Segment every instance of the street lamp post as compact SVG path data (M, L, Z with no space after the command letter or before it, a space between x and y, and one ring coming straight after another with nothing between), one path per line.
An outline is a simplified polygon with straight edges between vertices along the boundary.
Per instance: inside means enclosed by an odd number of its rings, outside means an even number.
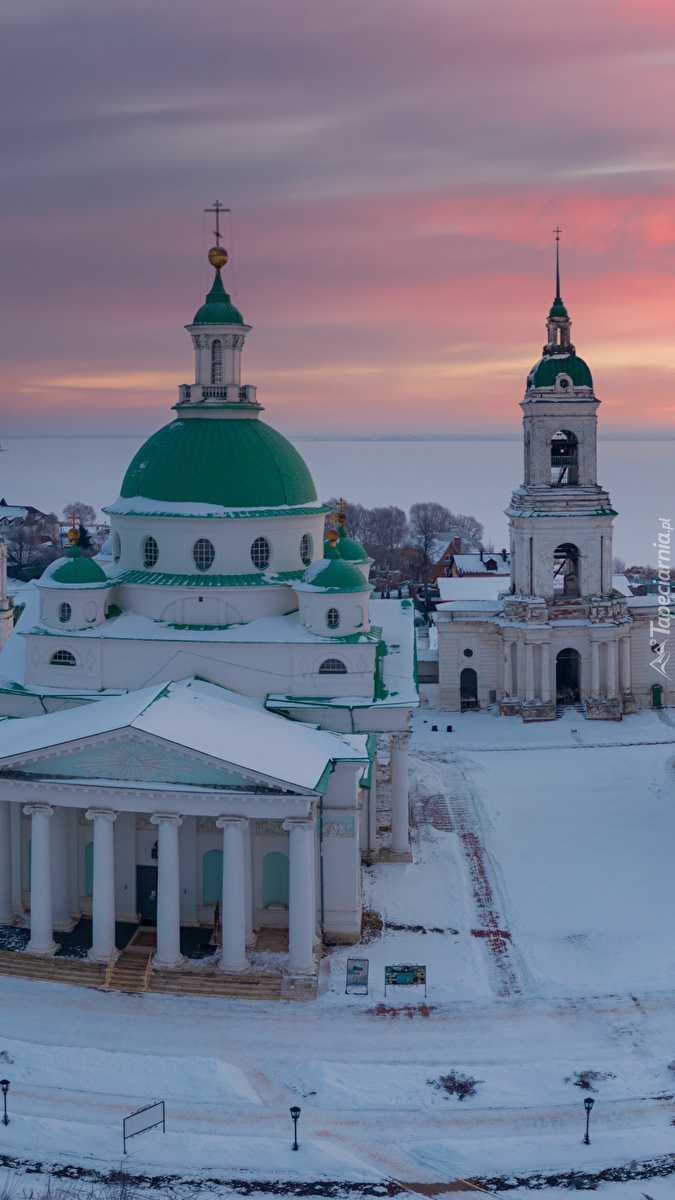
M6 1125L9 1123L9 1119L7 1115L7 1095L10 1085L10 1081L6 1079L0 1080L0 1088L3 1095L4 1107L3 1124Z
M583 1144L590 1145L589 1130L589 1126L591 1111L594 1104L594 1099L588 1096L584 1101L584 1105L586 1113L586 1131L583 1140Z
M294 1106L289 1109L294 1123L294 1142L292 1148L293 1152L299 1149L297 1138L297 1124L301 1111L300 1107Z

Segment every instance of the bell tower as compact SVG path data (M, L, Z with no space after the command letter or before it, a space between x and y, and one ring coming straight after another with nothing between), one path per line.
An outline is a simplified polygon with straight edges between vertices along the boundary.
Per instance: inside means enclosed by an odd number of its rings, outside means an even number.
M606 492L597 484L597 416L598 404L589 367L577 354L570 337L571 321L560 294L559 230L556 230L556 294L546 322L547 340L540 359L528 374L522 407L524 443L524 483L513 494L507 513L510 525L512 591L516 596L538 598L550 604L556 600L579 601L608 596L612 589L612 527L615 514Z

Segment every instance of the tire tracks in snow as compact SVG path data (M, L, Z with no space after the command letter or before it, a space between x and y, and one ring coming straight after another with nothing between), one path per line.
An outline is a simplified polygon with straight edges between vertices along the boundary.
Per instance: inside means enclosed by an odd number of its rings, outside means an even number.
M422 750L413 750L413 757L427 768L418 773L417 785L423 811L431 802L432 822L436 828L444 826L437 820L441 803L446 807L448 827L455 832L460 842L468 872L478 927L471 930L472 935L481 939L488 954L488 971L491 984L496 995L501 998L516 998L526 991L526 974L512 940L505 913L505 905L495 865L486 847L480 803L472 790L458 757L451 753L444 755ZM434 794L425 797L423 789L434 781Z

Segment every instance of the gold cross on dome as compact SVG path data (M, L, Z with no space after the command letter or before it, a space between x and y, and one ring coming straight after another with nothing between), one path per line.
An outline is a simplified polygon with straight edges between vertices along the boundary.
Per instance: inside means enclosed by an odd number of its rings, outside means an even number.
M327 519L327 521L330 526L331 533L335 531L336 516L334 512L331 512Z
M213 205L213 207L205 209L204 212L208 213L213 212L216 216L216 228L213 232L216 239L217 246L219 246L221 236L219 225L219 218L221 213L230 212L231 209L223 207L217 199Z
M67 535L73 547L79 539L79 532L76 527L77 523L77 517L75 511L70 514L71 529L67 531Z

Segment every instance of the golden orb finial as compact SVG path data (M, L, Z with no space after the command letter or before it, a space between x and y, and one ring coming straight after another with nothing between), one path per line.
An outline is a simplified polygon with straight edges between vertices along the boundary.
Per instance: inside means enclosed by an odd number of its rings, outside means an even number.
M220 246L215 246L208 251L208 259L211 265L219 272L221 268L225 266L228 261L228 254L225 248Z
M71 547L75 547L75 546L79 540L80 532L76 526L77 519L76 514L73 510L70 516L71 524L72 527L67 531L67 535L71 543Z

